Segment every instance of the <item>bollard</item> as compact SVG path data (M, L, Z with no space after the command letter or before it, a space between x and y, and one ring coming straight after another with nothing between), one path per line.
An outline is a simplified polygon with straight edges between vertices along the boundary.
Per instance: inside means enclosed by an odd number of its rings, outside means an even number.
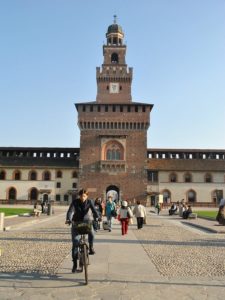
M47 215L52 215L52 206L50 202L47 206Z
M0 213L0 231L3 231L4 229L4 221L5 213Z

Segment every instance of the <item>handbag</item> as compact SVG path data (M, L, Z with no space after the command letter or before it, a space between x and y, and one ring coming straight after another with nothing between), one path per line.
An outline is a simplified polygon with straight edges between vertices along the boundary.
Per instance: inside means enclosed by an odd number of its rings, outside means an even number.
M115 209L111 211L111 216L115 218L117 217L117 213Z
M133 224L133 218L129 218L128 224L131 225Z

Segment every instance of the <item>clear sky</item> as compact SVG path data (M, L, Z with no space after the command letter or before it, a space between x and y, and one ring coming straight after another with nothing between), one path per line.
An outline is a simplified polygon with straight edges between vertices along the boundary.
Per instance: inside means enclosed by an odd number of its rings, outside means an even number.
M102 48L108 26L112 24L114 14L118 15L118 22L123 28L127 50L126 63L134 69L132 92L133 101L155 104L151 113L151 126L148 131L148 148L225 149L225 0L62 0L0 0L0 146L43 147L79 147L79 130L77 126L77 114L73 103L96 100L96 67L103 63Z

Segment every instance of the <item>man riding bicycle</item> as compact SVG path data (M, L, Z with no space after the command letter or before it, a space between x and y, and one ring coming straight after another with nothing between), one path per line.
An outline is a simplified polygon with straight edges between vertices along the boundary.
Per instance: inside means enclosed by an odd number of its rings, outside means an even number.
M73 200L67 212L66 219L66 224L70 224L72 223L71 233L72 241L72 255L73 265L72 272L74 273L80 270L77 270L78 249L79 239L80 237L77 231L77 227L75 225L79 223L87 223L92 225L93 221L93 216L95 219L99 219L100 217L96 209L95 208L92 200L88 199L88 193L85 189L81 189L78 194L80 198ZM91 255L95 254L94 247L93 249L94 235L93 226L91 226L91 231L88 235L89 249L89 254Z

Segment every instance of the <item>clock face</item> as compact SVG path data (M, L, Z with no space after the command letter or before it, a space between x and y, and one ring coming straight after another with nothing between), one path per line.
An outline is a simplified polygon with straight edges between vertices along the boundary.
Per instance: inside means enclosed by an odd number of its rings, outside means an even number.
M119 93L119 84L117 83L110 83L110 93Z

